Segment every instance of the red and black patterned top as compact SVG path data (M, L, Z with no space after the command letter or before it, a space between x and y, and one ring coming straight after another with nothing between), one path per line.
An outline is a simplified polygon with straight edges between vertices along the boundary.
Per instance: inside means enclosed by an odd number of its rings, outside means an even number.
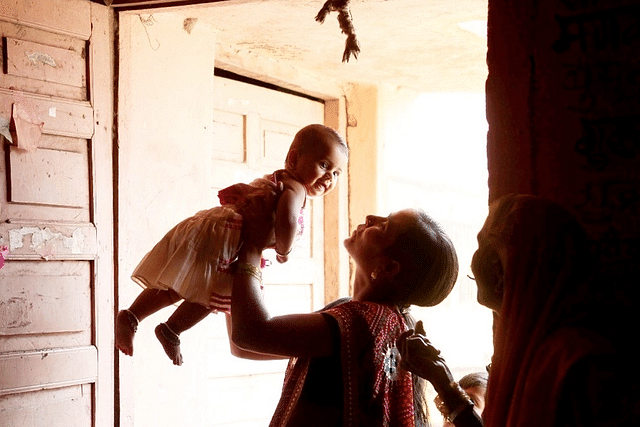
M393 307L373 303L350 301L323 311L329 322L334 325L340 352L333 356L322 358L292 358L287 369L281 398L270 425L274 427L289 426L347 426L352 427L415 426L412 375L399 367L395 343L400 334L407 329L403 316Z

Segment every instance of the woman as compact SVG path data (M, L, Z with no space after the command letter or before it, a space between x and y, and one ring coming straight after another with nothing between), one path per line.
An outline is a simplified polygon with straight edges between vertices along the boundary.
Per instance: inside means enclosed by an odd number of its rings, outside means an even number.
M592 262L586 234L574 217L558 205L538 197L523 195L507 195L491 204L488 218L478 236L478 249L472 258L472 268L478 287L478 301L495 312L494 350L483 417L485 426L530 426L633 425L630 399L638 387L629 383L623 370L631 366L621 352L616 352L611 343L599 331L601 323L601 307L590 284ZM482 421L473 415L472 406L452 380L450 372L437 350L419 333L413 337L403 336L399 345L405 367L430 380L454 416L453 422L457 427L482 425Z
M438 225L422 211L404 210L385 217L370 216L343 242L356 267L353 299L315 313L270 317L262 299L260 262L270 226L256 227L246 230L248 236L239 256L238 271L232 293L232 340L247 351L291 357L281 398L271 422L271 426L413 426L427 423L424 393L414 388L412 374L398 367L396 340L408 328L406 312L410 305L433 306L442 301L450 292L456 280L458 269L456 253L450 240Z

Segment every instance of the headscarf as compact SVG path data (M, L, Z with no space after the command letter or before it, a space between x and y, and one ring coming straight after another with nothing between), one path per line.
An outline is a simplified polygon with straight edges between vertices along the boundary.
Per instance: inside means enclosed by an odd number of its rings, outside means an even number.
M507 195L492 203L483 231L495 245L501 245L507 255L503 263L503 298L494 333L494 351L487 393L487 406L483 414L486 426L551 426L554 422L561 385L569 369L576 362L599 346L599 336L588 327L589 317L597 312L589 287L588 268L591 264L588 254L588 243L585 231L570 213L555 203L538 197L526 195Z

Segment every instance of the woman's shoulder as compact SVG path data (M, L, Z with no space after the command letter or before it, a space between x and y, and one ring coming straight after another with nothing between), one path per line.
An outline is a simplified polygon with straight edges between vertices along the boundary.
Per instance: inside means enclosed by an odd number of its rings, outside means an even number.
M365 301L358 301L354 300L350 297L345 297L337 300L327 305L324 309L329 309L333 308L338 307L343 310L358 311L364 312L373 311L394 311L393 307L377 303Z
M375 328L377 324L384 325L391 323L402 323L401 317L393 307L376 303L362 301L346 300L322 312L328 314L337 319L340 324L352 324L359 323L368 324Z

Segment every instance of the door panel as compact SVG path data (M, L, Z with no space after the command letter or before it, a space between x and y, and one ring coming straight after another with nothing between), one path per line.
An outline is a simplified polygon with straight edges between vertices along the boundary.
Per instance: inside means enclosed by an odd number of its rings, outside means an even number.
M310 123L323 123L325 106L320 102L214 76L215 33L212 28L198 23L189 34L183 28L192 11L175 10L140 14L126 11L119 15L119 69L118 224L118 308L128 308L142 289L129 278L139 261L167 231L184 218L218 203L217 191L236 182L249 182L284 165L284 154L297 130ZM140 323L135 337L133 358L118 353L119 401L119 421L121 426L188 425L196 427L268 425L280 394L286 361L255 362L234 357L230 352L224 315L212 315L180 335L183 366L175 367L166 356L154 333L155 326L170 317L176 307L169 307L150 316ZM300 244L307 249L296 248L290 261L282 266L275 264L264 270L265 296L271 313L311 311L318 303L314 291L321 289L322 258L310 259L312 245L323 243L316 235L315 218L322 216L322 204L309 201L307 232ZM318 268L308 268L311 262L317 263Z
M216 159L223 161L228 161L236 163L242 163L246 161L244 140L245 128L245 117L243 114L215 109L213 111L213 154Z
M113 362L104 370L113 346L98 341L100 326L112 324L113 302L102 296L113 293L112 277L113 263L110 254L112 245L111 164L110 116L112 110L109 91L111 76L99 91L89 90L94 43L109 46L107 32L95 32L105 29L108 8L83 0L53 0L30 7L31 2L3 2L0 6L0 34L2 38L3 70L0 74L0 120L8 125L0 140L4 154L0 163L0 244L10 248L7 261L0 273L0 426L76 426L113 425L113 415L104 417L98 406L113 414L113 396L97 393L99 381L102 389L113 383ZM94 120L106 111L102 123L110 130L96 129ZM102 63L102 68L111 69L108 61ZM106 161L107 170L96 162Z
M323 123L324 105L319 102L217 76L214 80L215 93L214 100L216 110L214 143L234 148L238 154L234 160L214 152L213 170L223 171L215 182L217 189L236 181L249 182L257 177L283 168L288 149L297 131L310 123ZM213 399L221 404L211 425L267 425L279 397L285 364L281 362L253 362L229 357L226 343L226 331L220 328L211 338L211 349L217 349L219 364L212 364L208 371L209 385ZM321 307L324 289L323 265L323 200L308 199L304 214L304 234L295 242L288 263L277 264L274 250L264 251L271 264L263 272L266 305L272 314L308 312ZM238 402L256 402L249 414L238 410ZM230 122L231 116L236 126L221 125Z
M91 426L92 393L91 386L84 384L83 385L63 386L53 389L48 389L16 394L0 399L0 412L3 416L0 425L5 426L36 427Z
M290 145L297 131L310 123L324 123L324 103L221 77L216 77L214 101L217 113L213 119L218 132L214 136L214 143L235 148L237 153L245 152L246 162L239 154L234 162L229 162L227 157L218 156L214 151L214 170L224 170L213 183L221 188L231 183L229 176L235 177L238 181L249 182L256 177L282 168ZM275 260L275 252L271 250L265 252L265 256L273 262L264 272L265 282L272 285L269 292L273 297L273 305L269 308L283 312L295 312L294 306L303 311L310 311L321 307L324 286L323 273L323 199L308 199L304 213L304 233L295 243L289 262L280 266ZM217 120L234 117L237 124L232 130L227 126L223 127ZM291 291L289 287L301 287L305 292ZM302 299L295 299L293 295L299 295ZM242 124L245 132L239 131Z
M24 19L32 13L17 5L8 5L4 1L0 8L0 29L4 38L3 43L6 54L4 61L4 71L0 76L0 87L13 89L31 94L53 96L61 99L88 100L86 77L87 38L90 34L90 28L86 28L78 15L75 21L71 15L58 22L43 23L55 15L56 1L46 5L40 16ZM86 20L89 15L88 3L75 0L76 6L82 4L78 10Z
M5 41L6 45L6 67L8 75L43 81L50 83L56 83L79 88L86 88L86 74L85 53L84 49L78 50L73 50L58 48L35 42L31 42L7 37ZM43 66L33 66L41 62Z
M33 153L26 153L14 147L9 147L8 167L9 171L9 201L13 203L22 203L50 205L83 208L89 208L89 170L86 155L54 149L39 148ZM85 185L76 185L78 181L87 183Z
M86 262L51 261L47 263L33 262L9 263L3 273L3 284L0 288L0 300L4 301L3 312L5 321L0 326L0 334L5 337L16 335L32 335L30 343L35 342L40 334L73 334L76 341L81 338L85 345L90 345L91 310L90 269ZM62 264L75 264L75 272Z

